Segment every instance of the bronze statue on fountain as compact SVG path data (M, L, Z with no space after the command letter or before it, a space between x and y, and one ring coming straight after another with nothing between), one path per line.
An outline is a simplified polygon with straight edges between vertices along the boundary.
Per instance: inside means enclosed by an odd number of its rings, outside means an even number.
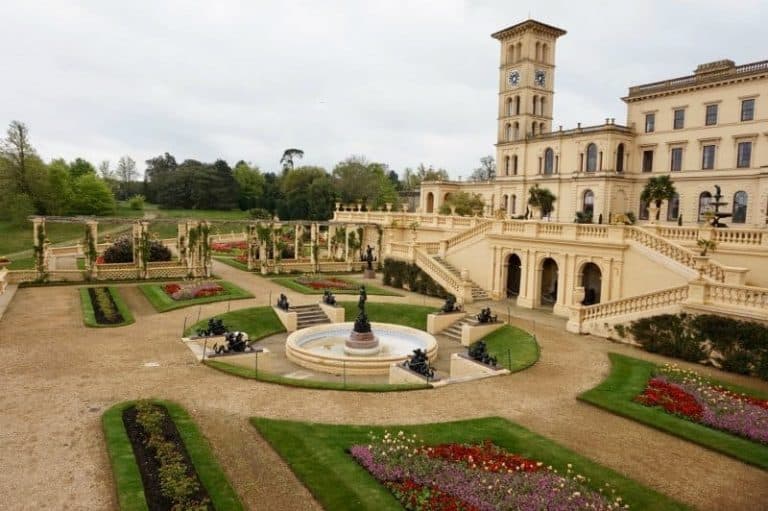
M364 278L368 279L371 278L375 278L375 271L373 267L373 263L376 259L373 254L373 249L369 244L366 249L366 254L362 258L365 263L366 261L366 267L364 271Z
M721 200L723 197L720 186L715 184L716 193L713 197L714 201L710 202L709 204L714 207L714 212L712 214L711 226L715 228L727 228L727 224L720 223L720 219L725 218L731 217L733 213L719 212L720 207L728 205L728 202L722 202Z
M363 356L377 353L380 348L378 339L373 333L365 310L365 306L367 299L367 294L365 286L361 286L358 303L358 314L355 320L353 330L345 343L345 352L349 355L359 355Z

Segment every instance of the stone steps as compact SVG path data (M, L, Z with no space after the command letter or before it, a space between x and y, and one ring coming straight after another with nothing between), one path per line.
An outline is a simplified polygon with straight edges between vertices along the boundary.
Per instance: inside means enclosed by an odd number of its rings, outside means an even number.
M474 319L472 315L467 315L459 320L455 322L450 326L441 332L439 333L445 336L460 343L461 339L462 325L467 324L474 324Z
M489 299L488 293L478 285L473 282L472 291L472 296L474 301L485 300ZM460 278L461 274L460 270L448 262L444 259L437 256L432 257L454 275Z
M305 305L293 307L290 310L297 313L297 328L301 329L320 324L326 324L331 322L318 304L314 304L312 305Z

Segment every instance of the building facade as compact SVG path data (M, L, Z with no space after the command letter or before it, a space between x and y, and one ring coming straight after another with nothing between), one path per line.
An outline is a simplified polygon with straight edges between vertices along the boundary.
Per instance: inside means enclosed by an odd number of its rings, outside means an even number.
M566 31L530 19L492 34L500 42L500 54L496 157L498 174L492 182L430 182L422 184L419 211L426 213L437 211L451 194L461 191L483 196L487 213L516 219L526 214L530 187L537 185L552 192L557 198L548 219L570 223L578 212L604 223L634 215L641 223L650 219L647 206L640 201L641 193L650 176L671 175L678 195L661 206L659 223L693 225L705 223L716 185L720 186L725 204L720 210L734 215L725 222L737 227L766 227L768 220L768 60L737 66L733 61L723 60L699 65L693 75L630 87L626 97L627 117L623 125L608 117L602 125L553 129L556 43Z

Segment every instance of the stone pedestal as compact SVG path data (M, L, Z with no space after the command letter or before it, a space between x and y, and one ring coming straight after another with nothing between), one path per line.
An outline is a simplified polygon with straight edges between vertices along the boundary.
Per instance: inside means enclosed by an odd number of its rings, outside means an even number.
M374 279L376 278L376 274L375 270L366 268L364 271L363 278L366 279Z
M347 355L354 356L364 356L376 354L379 352L380 348L378 338L371 332L360 332L352 331L348 339L346 340L344 350Z

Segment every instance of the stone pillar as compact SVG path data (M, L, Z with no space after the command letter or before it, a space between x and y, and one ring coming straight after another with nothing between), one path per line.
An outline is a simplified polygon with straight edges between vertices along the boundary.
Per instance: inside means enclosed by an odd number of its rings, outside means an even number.
M98 222L91 220L86 222L86 230L88 234L86 238L86 243L87 245L84 250L85 260L85 269L89 279L94 278L96 269L95 262L97 255L98 233Z
M313 267L313 271L317 270L318 256L316 248L317 240L317 227L318 227L316 223L312 223L310 227L310 260Z
M334 255L332 252L332 239L335 232L335 226L329 224L327 227L327 241L328 259L332 261L335 259Z
M536 306L536 298L537 292L535 289L536 284L540 282L540 277L541 269L535 267L536 261L535 253L533 253L529 250L526 250L523 255L523 259L521 262L521 289L516 304L521 307L531 309Z
M570 310L566 304L568 299L572 293L572 287L568 285L568 284L571 279L572 272L570 268L572 264L571 258L565 255L558 264L558 278L557 283L558 289L556 301L553 308L553 313L561 316L568 317L570 313Z
M349 224L345 224L345 242L344 257L346 262L348 263L350 262L349 253L349 240L350 228Z
M501 300L501 293L500 288L501 278L500 255L501 249L497 246L493 246L493 260L492 283L492 288L491 295L492 299L497 300Z
M300 226L297 224L294 229L294 259L297 260L300 258L299 251L299 242L300 230Z

